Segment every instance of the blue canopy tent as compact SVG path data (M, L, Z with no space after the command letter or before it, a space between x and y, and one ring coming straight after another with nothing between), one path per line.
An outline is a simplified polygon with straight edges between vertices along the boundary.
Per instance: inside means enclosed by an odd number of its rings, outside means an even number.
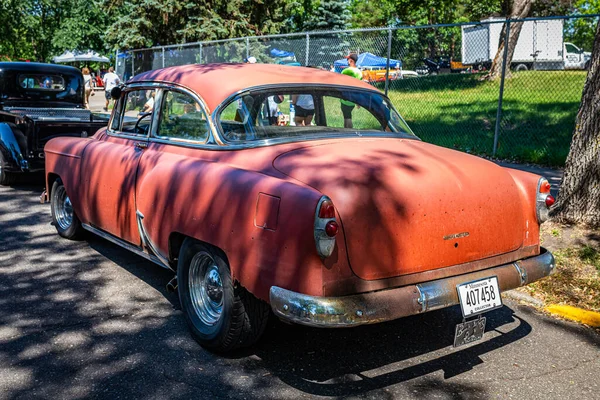
M275 48L274 48L270 50L270 55L275 58L285 58L290 57L295 59L295 54L292 52L290 52L282 50Z
M369 67L386 68L387 62L387 58L377 56L368 52L358 54L357 67L361 68L364 67ZM340 72L348 66L348 62L346 58L334 61L335 72ZM398 67L399 69L402 65L402 62L399 60L391 59L389 64L391 69Z
M270 52L271 57L275 58L277 64L297 66L302 65L296 61L295 53L282 50L276 48L272 48Z

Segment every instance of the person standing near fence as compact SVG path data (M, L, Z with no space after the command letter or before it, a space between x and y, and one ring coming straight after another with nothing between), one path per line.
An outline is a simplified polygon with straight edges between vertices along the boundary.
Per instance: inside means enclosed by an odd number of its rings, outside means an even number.
M349 66L342 71L342 74L350 76L357 79L362 80L362 73L360 69L356 65L358 58L356 54L352 53L346 57ZM356 105L353 102L341 99L341 109L343 114L344 120L344 128L353 128L352 117L352 112Z
M105 106L104 111L108 111L109 103L110 105L111 96L110 91L120 83L120 79L117 74L114 73L114 68L111 66L108 71L103 78L103 82L105 90L106 105Z

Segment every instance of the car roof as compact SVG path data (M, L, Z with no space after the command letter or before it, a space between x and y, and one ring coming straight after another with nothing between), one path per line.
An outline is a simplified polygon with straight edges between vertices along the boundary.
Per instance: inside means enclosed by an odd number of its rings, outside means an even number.
M165 82L178 84L190 88L202 97L211 112L220 104L230 96L247 88L268 85L339 85L379 91L372 86L355 78L341 74L313 68L272 64L193 64L191 65L177 66L145 72L130 79L127 83L150 82Z
M74 67L62 65L45 63L29 62L0 62L0 71L16 71L21 72L44 73L67 73L71 74L76 73L80 73L80 70Z

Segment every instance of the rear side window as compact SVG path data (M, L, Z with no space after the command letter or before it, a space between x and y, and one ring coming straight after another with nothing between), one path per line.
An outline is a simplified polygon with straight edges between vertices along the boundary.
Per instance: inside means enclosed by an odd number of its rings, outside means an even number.
M49 91L61 91L65 90L65 83L64 79L60 76L56 75L34 74L20 74L18 77L18 86L24 89L29 89Z

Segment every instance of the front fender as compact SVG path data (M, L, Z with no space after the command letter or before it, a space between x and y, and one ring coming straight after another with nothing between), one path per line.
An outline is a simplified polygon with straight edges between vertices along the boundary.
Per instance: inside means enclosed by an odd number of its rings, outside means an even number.
M22 143L24 140L23 134L12 124L6 123L0 123L0 151L2 155L3 163L2 168L7 171L14 172L26 172L29 168L28 162L25 158L25 143Z

